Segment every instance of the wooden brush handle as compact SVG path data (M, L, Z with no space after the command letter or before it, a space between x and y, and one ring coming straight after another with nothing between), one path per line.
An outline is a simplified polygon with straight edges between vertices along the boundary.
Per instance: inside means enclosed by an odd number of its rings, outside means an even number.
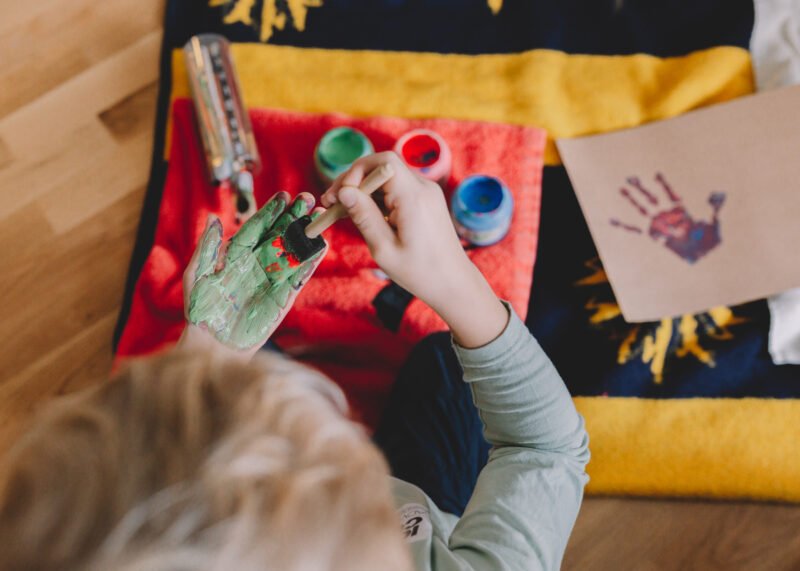
M305 229L306 236L310 239L314 239L337 221L347 216L347 212L344 206L337 202L335 205L328 209L322 214L311 222ZM373 193L391 179L394 174L394 169L391 165L387 163L376 168L368 175L364 178L359 187L359 191L369 195Z

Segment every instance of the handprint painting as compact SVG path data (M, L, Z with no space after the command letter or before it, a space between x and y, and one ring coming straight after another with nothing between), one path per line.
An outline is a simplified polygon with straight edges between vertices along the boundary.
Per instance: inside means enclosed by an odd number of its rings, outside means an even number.
M708 312L714 308L748 303L800 285L800 271L795 244L800 243L800 227L797 223L800 199L796 181L800 180L800 163L795 159L800 139L800 116L796 111L800 98L800 86L742 98L635 128L606 134L559 140L557 145L620 311L627 323L653 322Z
M688 212L681 199L670 186L662 173L656 173L655 180L660 187L663 196L659 197L655 192L646 188L638 177L629 177L625 179L630 187L622 186L619 192L649 224L646 231L650 238L672 251L688 263L693 264L721 243L719 212L725 201L725 192L714 192L709 195L708 202L711 207L711 218L707 221L694 219ZM632 233L641 234L645 233L641 226L625 223L616 218L610 218L611 225Z

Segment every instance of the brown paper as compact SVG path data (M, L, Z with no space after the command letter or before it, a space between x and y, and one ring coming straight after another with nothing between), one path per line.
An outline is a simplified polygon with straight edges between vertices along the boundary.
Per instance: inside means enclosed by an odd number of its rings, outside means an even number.
M625 320L632 322L648 321L688 313L698 313L715 306L739 304L800 286L800 86L746 97L639 128L602 135L558 141L558 147Z

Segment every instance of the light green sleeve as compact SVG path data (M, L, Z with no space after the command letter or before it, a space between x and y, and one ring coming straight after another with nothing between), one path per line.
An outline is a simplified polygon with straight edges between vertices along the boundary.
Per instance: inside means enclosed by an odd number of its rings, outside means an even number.
M583 490L588 478L584 469L589 459L588 438L582 417L577 413L566 387L549 359L510 307L510 321L504 332L487 346L470 350L454 346L485 428L485 436L493 446L487 466L482 470L468 506L446 541L433 541L430 546L430 567L439 571L460 570L555 570L559 567L582 500Z

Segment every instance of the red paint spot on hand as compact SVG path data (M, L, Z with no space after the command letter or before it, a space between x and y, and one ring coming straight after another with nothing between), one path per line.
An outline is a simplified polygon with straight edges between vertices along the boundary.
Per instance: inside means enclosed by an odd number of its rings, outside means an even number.
M279 263L275 262L270 264L265 268L265 272L270 273L278 272L282 269Z
M276 250L276 256L280 258L286 258L289 268L294 268L302 264L302 261L297 258L294 254L286 251L285 241L282 236L278 236L271 244Z

